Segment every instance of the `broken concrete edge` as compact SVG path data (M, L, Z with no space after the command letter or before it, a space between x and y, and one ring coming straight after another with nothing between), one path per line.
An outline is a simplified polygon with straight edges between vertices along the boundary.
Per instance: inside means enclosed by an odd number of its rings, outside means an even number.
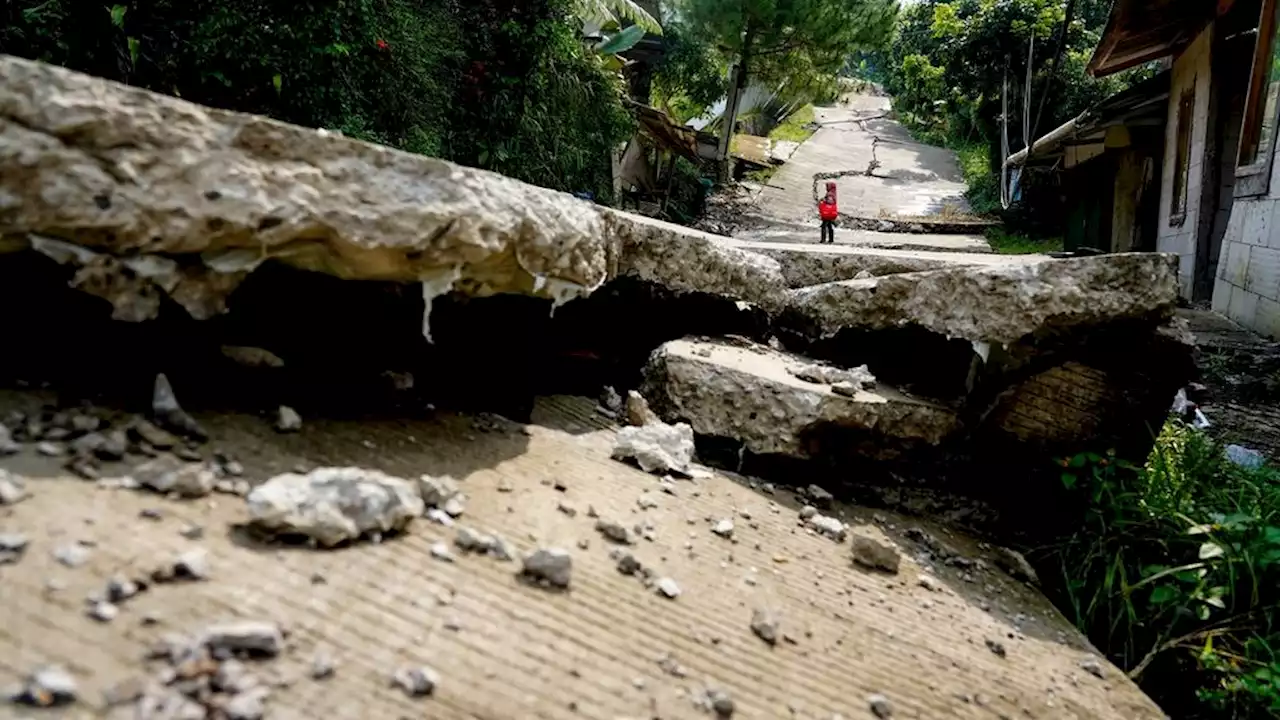
M152 294L170 293L197 316L217 313L238 281L268 259L342 278L422 283L426 301L451 291L476 296L515 292L549 299L558 304L591 292L617 275L634 275L679 290L722 294L779 310L785 287L774 261L723 244L723 238L613 210L493 173L256 116L202 107L183 100L29 60L0 55L0 221L1 251L35 248L79 267L74 285L108 298L120 320L154 317ZM138 278L120 268L124 261L153 269ZM196 281L175 280L179 267Z
M882 437L915 440L937 445L961 428L956 413L946 407L907 396L887 386L838 392L830 385L802 380L792 372L812 364L812 360L759 345L748 345L707 339L688 338L666 342L653 353L645 372L644 395L664 419L688 422L698 435L735 439L748 451L761 455L776 454L804 457L810 452L805 439L809 433L828 425L866 431Z
M1131 253L993 267L964 267L842 281L791 290L788 312L781 324L811 334L829 337L844 329L876 330L914 325L946 337L1007 346L1044 330L1093 325L1124 319L1150 318L1165 319L1171 315L1178 299L1177 255L1162 253Z
M841 213L836 221L839 227L887 232L922 234L959 235L981 234L990 229L1003 226L1001 222L984 220L954 220L922 218L866 217Z
M932 251L928 250L849 246L733 239L734 246L772 258L778 262L786 284L793 289L837 281L855 279L863 272L875 276L916 272L966 266L1016 265L1049 260L1048 256L1035 254L1017 255L1001 255L990 253Z

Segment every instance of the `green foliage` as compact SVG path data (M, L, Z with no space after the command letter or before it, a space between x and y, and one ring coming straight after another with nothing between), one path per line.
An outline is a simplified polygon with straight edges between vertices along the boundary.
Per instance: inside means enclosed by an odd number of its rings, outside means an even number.
M589 190L606 199L611 189L610 151L630 134L632 121L623 109L621 81L598 54L580 42L580 23L570 15L571 0L485 0L463 3L456 0L316 0L297 7L268 0L149 0L132 0L109 6L66 0L12 0L0 7L0 51L50 62L217 107L263 114L302 125L333 129L354 137L504 172L532 182L566 190Z
M1058 237L1039 238L1020 233L1011 232L1001 227L989 228L985 233L985 237L995 252L1001 254L1026 254L1045 253L1063 250L1063 239Z
M1062 485L1084 509L1079 531L1043 556L1046 565L1059 567L1059 577L1050 589L1081 630L1167 708L1178 707L1185 717L1273 718L1280 709L1280 488L1280 473L1271 468L1245 469L1225 460L1221 446L1180 421L1172 420L1165 426L1145 467L1133 467L1109 454L1083 453L1062 461Z
M792 113L780 124L769 133L769 138L776 140L803 142L813 135L814 131L810 126L815 120L814 106L810 104L801 107Z
M621 21L629 21L644 32L661 35L663 30L657 20L633 0L573 0L570 8L574 15L584 21L597 23L602 26Z
M664 38L666 45L665 54L654 72L652 103L668 112L679 122L683 123L704 113L706 109L725 96L727 71L727 64L721 54L709 43L678 23L668 21Z

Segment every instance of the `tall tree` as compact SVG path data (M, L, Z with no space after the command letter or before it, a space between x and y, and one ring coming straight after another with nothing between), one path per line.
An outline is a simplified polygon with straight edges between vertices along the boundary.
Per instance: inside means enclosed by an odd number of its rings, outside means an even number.
M675 0L674 11L688 26L711 42L737 66L726 109L725 131L731 133L736 116L736 98L752 78L784 81L793 73L836 73L852 53L861 48L879 47L889 38L897 10L897 0Z

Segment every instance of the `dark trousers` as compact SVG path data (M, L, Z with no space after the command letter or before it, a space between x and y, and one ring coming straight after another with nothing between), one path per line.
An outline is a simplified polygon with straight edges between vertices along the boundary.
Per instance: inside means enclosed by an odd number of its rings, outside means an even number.
M820 243L834 243L834 221L828 220L822 220L820 228Z

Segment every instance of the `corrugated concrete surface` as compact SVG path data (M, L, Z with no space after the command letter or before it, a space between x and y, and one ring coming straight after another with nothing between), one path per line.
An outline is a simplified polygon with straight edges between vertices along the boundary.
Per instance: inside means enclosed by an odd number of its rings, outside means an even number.
M7 717L133 717L131 708L98 714L104 688L145 672L144 649L164 632L190 630L227 617L280 620L290 631L288 653L257 668L280 681L268 704L268 718L705 718L694 701L712 687L732 694L738 718L870 718L867 696L881 692L893 702L893 718L1158 718L1164 715L1115 669L1105 663L1101 680L1080 668L1090 648L1038 593L993 570L937 567L938 591L921 586L920 547L900 535L918 521L845 508L854 533L890 540L904 552L900 575L869 574L850 566L848 541L841 545L801 530L791 494L766 494L719 473L675 484L675 495L664 493L658 479L609 458L612 432L585 400L543 401L532 426L450 415L418 421L308 421L299 435L276 436L262 419L250 416L201 416L216 446L244 463L254 481L297 465L363 465L406 476L449 473L461 479L469 500L461 524L502 534L524 551L540 545L559 545L574 553L572 589L556 594L518 584L515 564L461 554L453 564L431 557L431 543L452 540L453 531L421 519L406 536L334 551L260 546L235 528L246 514L235 496L181 502L58 476L28 480L32 498L0 511L0 531L26 533L32 543L20 563L0 567L0 686L41 663L60 662L78 678L84 702L68 710L37 713L0 705ZM158 586L125 603L117 620L106 625L85 617L85 597L118 571L147 566L195 545L207 548L212 561L209 581ZM617 571L587 509L628 523L652 521L656 538L632 548L639 561L678 582L683 594L671 601ZM427 663L442 675L436 696L414 701L388 685L391 672L408 663ZM748 623L758 607L779 613L785 638L772 648L752 634ZM76 540L93 544L88 564L70 569L53 560L53 548ZM308 669L317 650L332 654L338 674L325 682L310 679ZM28 450L3 466L35 476L56 473ZM964 557L984 554L972 541L934 529L940 539ZM732 517L737 526L733 542L709 533L710 521ZM203 539L187 540L179 530L190 523L205 527ZM989 651L986 640L1003 643L1006 658ZM642 493L657 503L648 510L637 504ZM159 520L139 517L144 508L161 512ZM149 611L160 621L152 627L140 622Z

